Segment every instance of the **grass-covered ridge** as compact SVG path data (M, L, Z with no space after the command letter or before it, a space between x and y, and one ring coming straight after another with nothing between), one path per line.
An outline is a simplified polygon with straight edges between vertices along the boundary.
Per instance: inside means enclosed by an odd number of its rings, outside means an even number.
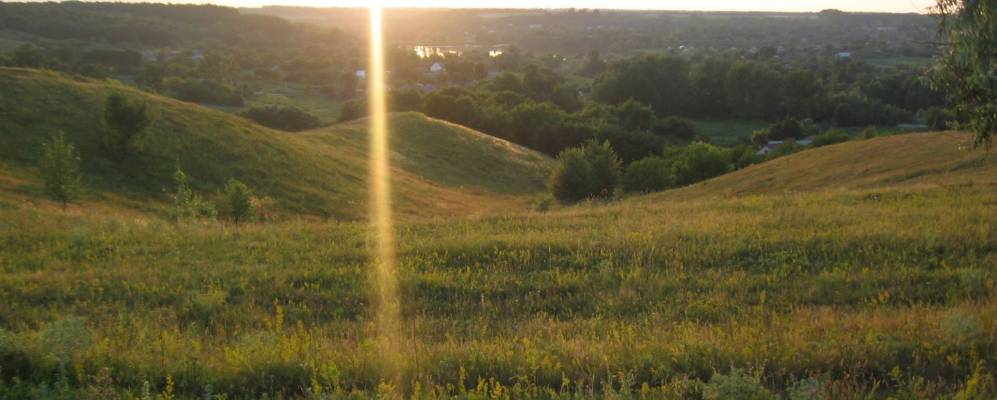
M896 187L930 187L966 185L986 187L994 190L997 183L997 153L979 150L971 152L972 135L958 132L932 132L903 134L849 142L807 150L748 167L707 181L640 199L697 199L714 196L746 196L818 191Z
M333 126L298 134L275 131L234 115L138 91L121 85L34 70L2 68L0 76L0 159L21 171L30 171L41 151L41 144L59 130L82 152L84 181L106 197L121 194L140 199L164 199L163 190L171 187L171 175L177 164L191 176L197 189L213 192L230 177L244 181L261 195L273 198L281 210L351 219L365 216L367 165L366 153L367 139L363 122ZM415 114L397 114L391 118L397 209L401 214L430 216L473 213L519 206L522 196L543 190L551 161L542 155L470 130ZM148 101L158 116L151 126L133 141L138 152L123 162L115 163L104 158L98 140L104 98L113 91ZM20 179L30 182L37 179L21 174Z

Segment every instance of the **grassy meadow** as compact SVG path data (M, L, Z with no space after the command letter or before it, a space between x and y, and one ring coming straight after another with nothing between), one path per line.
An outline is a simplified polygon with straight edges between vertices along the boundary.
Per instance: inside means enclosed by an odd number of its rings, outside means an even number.
M365 120L293 134L272 130L235 115L147 93L116 83L36 70L0 67L0 159L15 167L0 172L18 180L38 179L30 174L42 152L42 144L59 131L80 151L85 184L92 189L86 200L126 196L132 200L124 203L147 202L142 209L162 208L165 192L173 188L173 173L179 166L191 177L195 189L211 194L232 177L243 181L271 204L271 214L355 220L366 218L367 137ZM394 114L391 121L396 202L400 215L421 217L479 214L523 204L522 194L542 192L553 161L544 155L470 129L414 113ZM156 118L146 131L135 138L132 148L137 155L120 164L105 158L99 144L103 101L112 92L148 103ZM486 170L489 179L480 179Z
M997 362L997 159L992 152L968 150L969 134L950 132L890 136L806 150L684 188L648 195L533 211L528 203L542 191L553 160L469 129L409 112L391 117L402 336L398 354L386 359L379 353L369 272L370 227L366 224L366 124L362 120L294 134L270 130L228 114L134 91L117 84L20 69L0 71L0 241L0 399L337 399L341 398L578 399L992 399L997 393L993 377ZM165 217L171 174L178 164L194 179L196 191L209 196L229 176L244 180L282 212L276 218L238 225L215 220L174 222ZM95 147L101 98L114 91L142 97L158 112L156 121L137 138L139 156L115 166ZM82 152L85 193L65 211L42 196L36 151L52 131L61 131Z
M0 295L5 305L0 311L1 393L12 399L65 392L69 398L112 388L123 395L200 398L207 392L238 398L360 397L398 394L466 398L711 398L729 385L802 398L941 398L985 384L997 350L995 211L997 195L992 186L842 191L675 202L594 204L543 214L411 222L399 226L399 269L404 322L403 378L398 386L383 384L368 298L366 224L290 222L235 227L219 223L173 224L154 218L51 211L44 208L4 204L0 212Z

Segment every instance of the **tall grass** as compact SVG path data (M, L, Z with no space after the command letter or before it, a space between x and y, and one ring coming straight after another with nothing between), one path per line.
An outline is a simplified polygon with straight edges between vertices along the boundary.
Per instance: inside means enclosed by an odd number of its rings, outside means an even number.
M83 215L22 206L0 207L0 399L105 393L106 385L127 397L170 392L178 398L202 398L206 391L231 398L275 398L407 396L477 398L721 398L732 389L797 398L933 398L974 390L993 396L992 369L997 363L997 317L995 233L997 193L984 186L952 188L846 191L677 202L629 202L575 207L558 212L402 223L398 227L398 262L407 366L399 386L383 383L374 336L365 224L291 221L268 225L178 224L130 215Z

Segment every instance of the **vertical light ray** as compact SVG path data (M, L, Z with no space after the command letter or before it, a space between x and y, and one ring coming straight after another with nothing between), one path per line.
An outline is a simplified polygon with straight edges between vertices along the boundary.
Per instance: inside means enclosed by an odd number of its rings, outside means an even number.
M396 385L403 358L400 354L400 304L397 293L396 260L391 200L389 136L385 95L385 73L383 45L382 8L374 4L370 9L370 56L367 73L370 114L370 172L369 182L370 218L373 235L373 259L374 265L373 278L377 296L377 334L382 360L385 364L384 379Z

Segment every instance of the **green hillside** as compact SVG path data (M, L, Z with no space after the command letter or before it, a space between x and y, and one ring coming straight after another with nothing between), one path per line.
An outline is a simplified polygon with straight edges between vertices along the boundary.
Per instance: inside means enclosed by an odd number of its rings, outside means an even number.
M914 133L854 141L812 149L759 164L694 185L646 197L652 199L688 200L714 196L742 196L830 190L894 187L922 187L972 185L994 186L997 182L997 154L981 150L970 151L972 136L966 133L948 132Z
M367 165L366 152L367 138L364 121L297 134L274 131L237 116L131 89L123 85L34 70L0 68L0 159L8 167L3 169L0 192L32 194L33 171L43 143L54 132L62 132L82 153L84 180L92 190L83 200L120 196L135 202L165 199L163 190L171 187L171 175L177 164L193 178L196 189L212 194L230 177L244 181L261 195L272 198L280 211L353 219L365 216ZM477 213L520 205L524 196L542 190L552 161L545 156L471 130L411 113L391 116L393 159L397 210L400 214L426 216ZM151 126L134 140L136 152L125 161L115 163L103 157L99 144L103 100L113 91L148 101L157 117Z

